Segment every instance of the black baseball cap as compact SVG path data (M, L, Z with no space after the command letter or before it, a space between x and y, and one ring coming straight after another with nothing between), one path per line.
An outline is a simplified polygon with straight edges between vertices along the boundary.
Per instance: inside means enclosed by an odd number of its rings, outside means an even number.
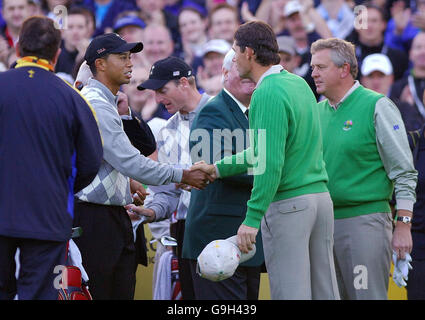
M140 90L149 89L153 90L157 90L161 88L165 85L171 80L179 79L183 77L188 77L192 76L192 70L190 66L183 60L173 56L155 62L151 68L148 80L147 80L140 84L137 88Z
M132 43L128 43L117 34L115 33L109 33L101 35L94 38L89 45L86 51L84 58L87 62L88 65L90 65L97 59L107 54L117 54L121 53L126 52L136 53L142 51L143 47L142 42Z

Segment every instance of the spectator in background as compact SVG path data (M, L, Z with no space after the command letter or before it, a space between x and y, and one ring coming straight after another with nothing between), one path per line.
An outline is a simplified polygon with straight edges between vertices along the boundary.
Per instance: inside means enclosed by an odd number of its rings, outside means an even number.
M137 86L141 83L147 80L149 76L149 69L141 65L133 67L132 77L129 84L123 85L122 89L124 93L128 96L129 104L134 114L141 119L148 122L152 119L153 115L157 108L157 103L155 100L155 96L153 91L149 90L144 90L142 91L137 89ZM164 122L166 121L162 119Z
M113 31L118 34L126 41L131 43L132 42L144 41L144 29L146 25L143 20L140 19L137 15L126 13L126 14L118 18L114 25ZM132 61L135 66L141 66L145 64L143 58L143 53L134 53L132 56Z
M199 66L197 73L197 83L208 95L215 96L222 88L222 67L224 58L227 52L231 49L231 45L226 41L222 39L212 39L207 42L204 46L202 54L202 58L203 66Z
M297 1L289 1L284 8L284 15L286 18L286 22L287 32L283 33L283 35L288 35L294 39L296 54L300 56L299 68L297 74L303 77L309 85L317 99L319 96L315 90L314 82L311 76L310 67L311 56L310 47L313 42L321 38L318 32L313 28L306 26L306 21L303 17L303 13L304 7ZM325 29L329 30L323 20ZM330 32L326 36L331 36Z
M68 10L67 23L67 27L61 30L62 32L62 38L61 51L55 71L57 73L64 73L70 75L73 73L77 62L81 61L90 42L88 35L88 19L84 12L79 7L75 7Z
M190 6L186 7L183 7L179 14L178 19L179 29L181 37L181 45L182 57L186 63L192 66L194 61L197 56L202 56L203 47L207 41L206 27L207 27L205 18L203 16L200 11Z
M28 0L29 10L29 16L33 16L35 15L42 16L43 14L42 7L41 9L41 4L39 0Z
M365 4L367 11L367 28L354 28L352 34L346 39L356 45L356 55L359 66L359 70L361 70L361 65L365 57L374 53L381 53L387 55L393 65L398 67L394 69L394 76L395 80L401 79L408 68L408 55L404 52L387 46L384 42L384 34L386 27L385 13L381 8L371 4ZM361 77L361 73L359 73L358 77Z
M210 39L223 39L227 41L231 44L233 41L233 37L240 23L239 18L239 14L237 8L226 3L223 3L216 6L209 12L208 19L208 35Z
M2 11L3 18L6 24L4 28L0 32L0 62L8 67L7 62L11 48L14 48L18 38L21 27L24 21L29 15L29 8L27 0L2 0Z
M241 6L241 14L242 20L246 22L256 20L260 20L265 22L269 24L272 28L275 34L279 35L284 31L285 27L284 10L285 6L288 2L288 0L263 0L256 11L251 11L251 8L248 3L244 1Z
M174 44L172 39L171 34L167 27L163 25L159 24L148 24L144 31L144 41L143 60L144 66L150 70L150 69L155 62L166 58L173 54L174 48ZM153 118L159 118L167 120L171 117L171 115L162 103L159 103L153 114L150 116Z
M121 37L128 42L133 41L139 41L143 39L144 33L143 31L146 26L145 22L136 15L134 14L128 13L118 18L114 25L113 32L120 34Z
M59 23L61 25L63 21L59 21L57 17L57 15L61 14L65 14L65 13L60 6L62 6L66 8L66 10L69 10L72 2L72 0L42 0L41 3L41 9L47 17L48 17Z
M425 90L425 32L421 32L417 34L413 40L409 56L413 66L410 73L402 79L394 83L390 98L394 101L398 101L406 103L405 112L409 114L409 119L417 119L408 129L412 131L421 128L425 121L425 108L421 98Z
M96 36L112 30L115 21L117 17L121 12L128 11L137 11L138 9L133 0L81 0L81 4L94 13L95 19L95 30L92 36Z
M282 66L288 71L292 73L296 73L295 71L299 65L300 61L300 56L296 54L295 47L295 42L292 37L286 36L280 36L276 38L279 47L280 65Z
M354 27L354 22L355 18L354 14L352 10L348 5L345 0L321 0L321 4L317 7L317 11L326 22L331 32L333 37L343 39L350 35Z
M385 43L390 47L396 48L409 53L411 45L413 39L419 31L425 29L425 0L418 0L416 3L416 12L411 8L406 6L405 1L394 1L391 8L391 19L388 23L385 34Z
M379 53L375 53L368 56L364 59L361 69L361 74L360 83L365 87L372 90L385 95L388 97L390 96L391 87L394 81L393 68L391 62L387 56Z
M148 24L145 29L144 36L144 46L143 55L145 60L145 64L149 69L157 61L165 58L173 54L174 48L174 44L169 30L165 26L158 24Z
M161 24L165 26L170 30L172 38L174 43L178 43L180 39L177 17L173 14L168 11L164 11L165 4L165 0L136 0L137 7L140 9L140 18L148 25L153 23L157 24Z
M84 13L87 19L88 24L87 29L88 29L87 32L88 32L87 37L91 39L93 36L95 32L96 28L96 19L94 14L95 13L85 7L81 6L79 6L80 10Z

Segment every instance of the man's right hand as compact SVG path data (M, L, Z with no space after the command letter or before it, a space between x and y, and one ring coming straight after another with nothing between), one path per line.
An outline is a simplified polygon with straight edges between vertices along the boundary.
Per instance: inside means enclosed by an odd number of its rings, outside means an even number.
M201 170L211 176L215 179L217 178L216 170L214 165L212 164L208 164L204 161L200 161L196 163L189 169L192 170Z
M206 185L215 180L215 175L211 175L207 173L206 173L201 169L196 169L192 168L189 170L183 170L183 176L181 182L185 184L190 185L197 189L203 189L207 186Z

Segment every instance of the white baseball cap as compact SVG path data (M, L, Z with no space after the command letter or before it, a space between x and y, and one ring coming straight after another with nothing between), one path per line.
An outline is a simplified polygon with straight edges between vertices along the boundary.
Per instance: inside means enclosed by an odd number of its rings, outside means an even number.
M222 39L214 39L210 40L206 43L205 44L202 49L202 56L205 56L207 53L212 52L216 52L221 54L224 55L231 49L231 45L226 41Z
M284 10L284 16L287 17L288 17L295 13L300 12L302 11L303 7L298 1L294 0L292 1L290 1L285 5Z
M367 76L373 72L375 71L379 71L386 75L390 75L393 74L393 69L392 64L390 60L386 55L380 53L376 53L374 54L368 55L368 56L364 58L361 68L361 72L363 76Z
M78 82L79 83L84 86L88 83L88 81L93 75L91 71L89 66L87 64L85 60L81 65L80 67L74 83L74 86L76 86Z
M224 240L215 240L209 243L203 250L197 259L197 273L202 277L217 282L228 278L232 276L240 263L247 261L255 255L256 249L255 245L253 245L253 249L246 254L242 253L239 249L237 243L237 237L236 235Z

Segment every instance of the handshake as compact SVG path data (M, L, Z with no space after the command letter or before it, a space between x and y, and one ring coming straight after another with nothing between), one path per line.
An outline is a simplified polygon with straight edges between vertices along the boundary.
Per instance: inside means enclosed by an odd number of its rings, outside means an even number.
M183 170L183 175L180 183L175 185L177 188L181 188L188 191L192 188L203 189L211 182L212 182L217 178L215 166L207 164L204 160L196 163L188 170ZM150 223L156 221L156 215L154 210L149 208L145 208L141 206L148 193L141 194L140 189L145 190L140 184L139 188L134 195L134 199L141 198L138 203L133 204L129 204L123 207L126 209L129 216L132 221L138 221L142 223Z
M215 166L207 164L204 160L196 163L188 170L183 170L183 176L180 184L191 186L197 189L204 189L209 183L214 181L217 177Z

